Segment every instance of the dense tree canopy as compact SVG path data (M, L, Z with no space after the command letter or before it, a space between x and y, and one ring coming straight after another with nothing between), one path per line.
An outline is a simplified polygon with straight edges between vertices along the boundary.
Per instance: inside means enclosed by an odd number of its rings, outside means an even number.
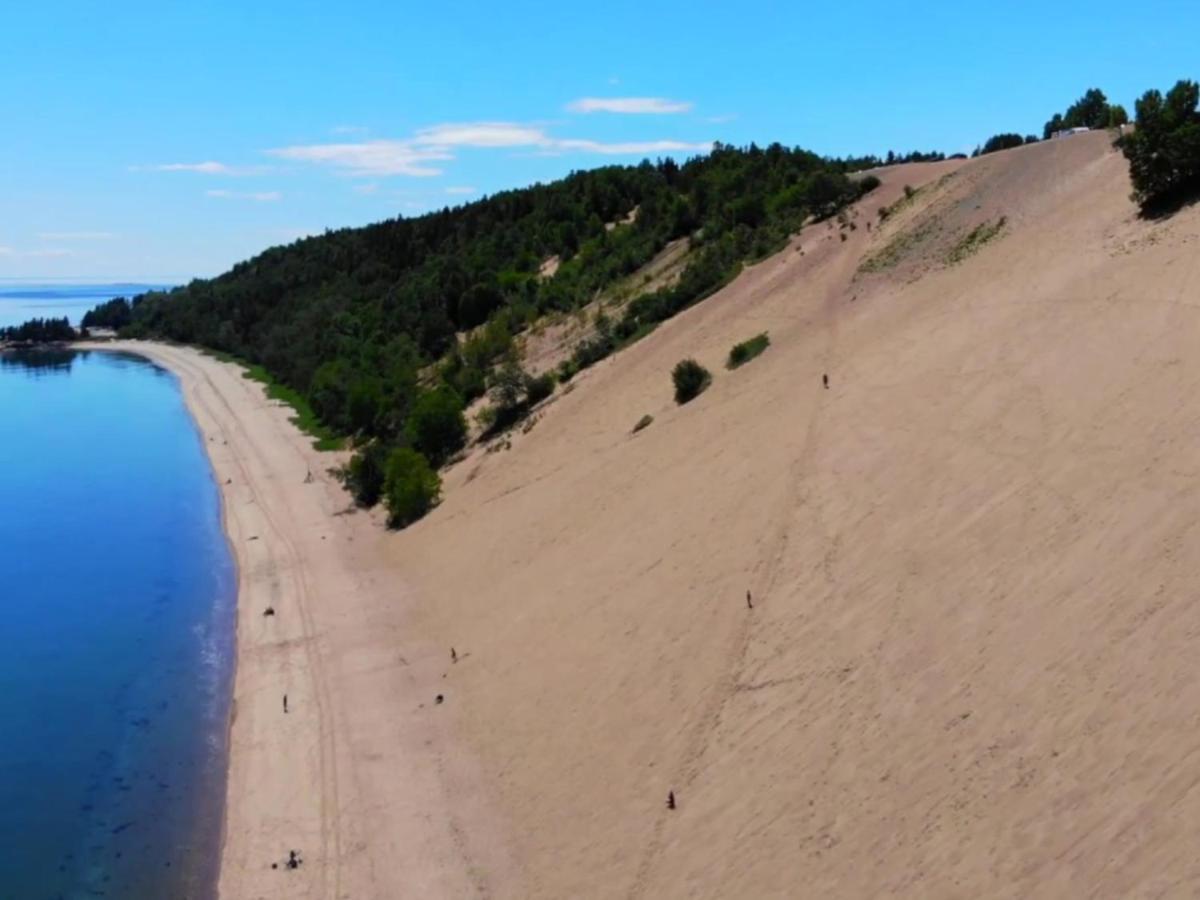
M1022 146L1026 141L1020 134L1014 133L1003 133L992 136L984 143L980 151L980 155L984 155L1006 149Z
M386 462L383 492L388 512L388 524L393 527L404 527L422 517L440 500L441 480L424 456L412 449L402 447L392 451Z
M118 330L132 324L132 310L130 302L125 297L118 297L99 305L86 313L81 322L82 328L105 328Z
M1050 139L1056 131L1083 127L1094 129L1119 126L1128 120L1124 109L1119 106L1110 106L1104 93L1099 88L1091 88L1062 114L1056 113L1046 123L1043 130L1043 139Z
M1122 149L1130 164L1130 173L1136 200L1146 208L1191 195L1200 188L1200 114L1197 110L1200 88L1195 81L1180 80L1165 96L1156 90L1147 91L1136 103L1136 129L1122 140Z
M458 208L335 231L271 249L216 278L103 305L88 315L95 326L117 322L125 336L157 336L212 348L264 367L276 380L300 393L327 427L358 438L361 447L416 447L437 464L455 452L461 404L485 393L498 363L512 356L513 337L546 312L575 310L649 261L672 240L690 239L690 261L677 285L636 299L614 327L599 356L724 285L745 261L774 251L809 218L826 218L879 183L872 177L849 177L862 160L832 160L780 145L740 148L716 144L710 154L680 164L670 159L575 173L559 181L501 193ZM367 504L383 490L383 456L360 459L346 479ZM521 371L511 413L521 413L554 389L552 378L530 379Z
M0 328L0 341L19 343L41 343L74 341L77 333L66 318L37 318L31 319L20 325Z

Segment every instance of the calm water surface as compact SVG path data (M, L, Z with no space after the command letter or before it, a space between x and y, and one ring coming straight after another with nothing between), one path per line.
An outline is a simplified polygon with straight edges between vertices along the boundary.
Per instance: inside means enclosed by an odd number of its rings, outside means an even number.
M0 625L0 900L51 898L211 898L220 837L234 627L235 573L220 521L220 500L204 451L173 376L141 358L107 353L48 352L18 355L0 353Z

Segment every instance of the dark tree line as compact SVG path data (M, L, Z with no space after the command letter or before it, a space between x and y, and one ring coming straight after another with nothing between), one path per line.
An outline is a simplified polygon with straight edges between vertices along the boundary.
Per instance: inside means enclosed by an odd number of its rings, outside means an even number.
M890 149L883 158L872 154L867 156L847 158L844 162L848 171L860 171L866 169L899 164L923 162L939 162L947 159L946 154L938 151L912 151L908 153L897 153Z
M97 306L85 314L81 322L82 328L105 328L115 330L119 330L126 327L132 323L132 308L129 300L123 297L118 297Z
M1157 90L1147 91L1136 103L1136 126L1133 133L1122 137L1122 149L1129 162L1135 200L1148 212L1193 197L1200 189L1200 114L1197 110L1200 88L1195 81L1180 80L1165 96Z
M1121 126L1128 122L1128 115L1121 105L1110 105L1103 91L1097 88L1091 88L1063 113L1057 113L1044 124L1043 139L1050 139L1056 131L1082 127L1098 129Z
M334 231L268 250L218 277L102 305L88 314L87 325L119 328L124 336L155 336L205 346L262 366L278 381L302 394L326 426L357 439L359 448L347 479L363 503L392 498L404 484L406 505L430 483L411 453L439 465L460 449L465 438L464 404L490 390L499 427L554 390L553 378L529 379L513 359L513 337L546 312L582 307L605 288L641 267L670 242L687 236L692 258L677 286L633 300L625 317L606 334L605 352L707 295L733 277L743 262L773 252L808 219L829 217L878 183L874 178L850 178L857 161L831 159L777 144L739 148L717 144L710 154L680 163L670 159L578 172L553 183L499 193L461 207ZM542 266L556 256L559 265L552 275ZM397 463L394 449L411 450Z
M75 340L76 332L67 318L33 318L20 325L0 328L0 340L16 343L36 343L67 342Z

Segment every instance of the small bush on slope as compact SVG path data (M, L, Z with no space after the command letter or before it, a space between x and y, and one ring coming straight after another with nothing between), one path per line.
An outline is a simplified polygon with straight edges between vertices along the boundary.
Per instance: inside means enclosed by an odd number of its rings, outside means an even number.
M706 389L711 382L711 373L693 359L685 359L677 364L672 373L676 402L681 405L693 399Z
M358 505L367 508L373 507L381 499L384 487L387 450L379 441L373 441L354 455L348 463L338 472L343 483L351 493Z
M421 518L440 500L441 479L421 454L410 448L399 448L392 451L387 460L384 485L384 498L389 512L388 523L390 527L401 528Z
M406 436L413 447L427 458L433 466L440 467L451 456L465 446L467 430L462 401L450 387L442 386L430 391L421 392L414 404L406 424Z
M768 333L764 332L752 338L734 345L731 349L727 363L727 368L732 370L737 368L758 356L770 345Z

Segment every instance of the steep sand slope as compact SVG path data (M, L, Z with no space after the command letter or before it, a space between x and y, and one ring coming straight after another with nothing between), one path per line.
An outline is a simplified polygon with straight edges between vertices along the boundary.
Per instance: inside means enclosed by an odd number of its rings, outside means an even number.
M488 881L495 897L1081 896L1194 895L1200 886L1193 836L1200 827L1197 635L1200 401L1200 209L1156 225L1135 219L1123 160L1096 133L955 164L890 168L850 230L821 223L711 299L581 377L508 452L473 455L450 474L445 504L420 524L382 542L409 583L419 630L461 655L442 683L458 737L481 758L494 802L514 837L519 874ZM681 357L696 356L716 374L709 391L682 409L672 403L669 370ZM928 216L937 223L886 269L856 275L861 261ZM940 261L968 229L1004 215L1001 234L957 266ZM773 343L762 357L732 374L722 366L730 344L765 329ZM879 228L875 208L958 169ZM646 412L656 421L636 436L629 429Z

